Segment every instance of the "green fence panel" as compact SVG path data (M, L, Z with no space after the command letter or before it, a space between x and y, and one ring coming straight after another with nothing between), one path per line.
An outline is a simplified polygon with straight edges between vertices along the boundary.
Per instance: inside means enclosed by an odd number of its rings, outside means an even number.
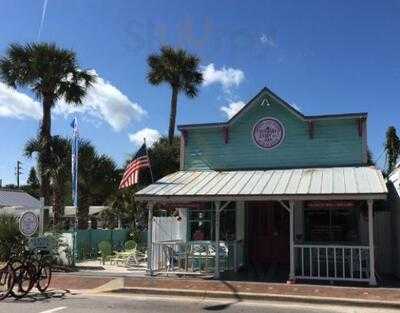
M98 244L102 241L107 241L111 242L114 250L123 250L124 242L127 240L129 231L126 229L109 230L97 229L89 229L87 230L77 230L76 235L76 248L75 252L77 256L78 260L90 259L91 258L96 258L98 254Z

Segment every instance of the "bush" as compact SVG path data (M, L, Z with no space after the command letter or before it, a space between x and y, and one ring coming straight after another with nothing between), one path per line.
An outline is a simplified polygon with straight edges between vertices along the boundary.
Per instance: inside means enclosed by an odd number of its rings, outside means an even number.
M0 214L0 261L7 261L10 257L11 253L20 254L24 249L26 242L26 238L20 233L18 223L18 219L14 215L6 214Z

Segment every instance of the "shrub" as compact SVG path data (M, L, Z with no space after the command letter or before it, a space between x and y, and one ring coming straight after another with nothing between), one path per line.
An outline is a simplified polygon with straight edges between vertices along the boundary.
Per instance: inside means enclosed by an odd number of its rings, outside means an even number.
M20 233L18 223L18 219L14 215L6 214L0 214L0 261L7 261L9 258L12 252L16 254L21 253L24 249L26 242L26 238Z

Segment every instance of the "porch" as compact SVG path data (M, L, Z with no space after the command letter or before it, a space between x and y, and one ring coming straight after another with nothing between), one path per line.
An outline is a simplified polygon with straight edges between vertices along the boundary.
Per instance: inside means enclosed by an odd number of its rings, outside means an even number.
M373 168L360 167L354 168L302 169L293 170L222 172L179 172L166 177L136 194L141 201L147 201L149 213L149 231L148 246L149 254L148 271L150 275L158 273L173 273L185 275L212 275L217 279L226 274L261 269L278 269L287 268L288 280L320 280L366 282L376 286L373 228L373 201L386 198L386 187L380 172ZM153 212L161 205L179 210L180 237L153 240L160 231L155 229ZM196 214L202 217L196 220L192 217ZM198 229L204 233L199 235Z

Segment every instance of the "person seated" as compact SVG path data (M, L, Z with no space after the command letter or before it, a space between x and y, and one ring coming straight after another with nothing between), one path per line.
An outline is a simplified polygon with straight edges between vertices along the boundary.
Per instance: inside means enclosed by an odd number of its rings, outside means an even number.
M201 241L205 240L205 235L202 229L200 228L198 228L193 235L193 240L197 241Z

